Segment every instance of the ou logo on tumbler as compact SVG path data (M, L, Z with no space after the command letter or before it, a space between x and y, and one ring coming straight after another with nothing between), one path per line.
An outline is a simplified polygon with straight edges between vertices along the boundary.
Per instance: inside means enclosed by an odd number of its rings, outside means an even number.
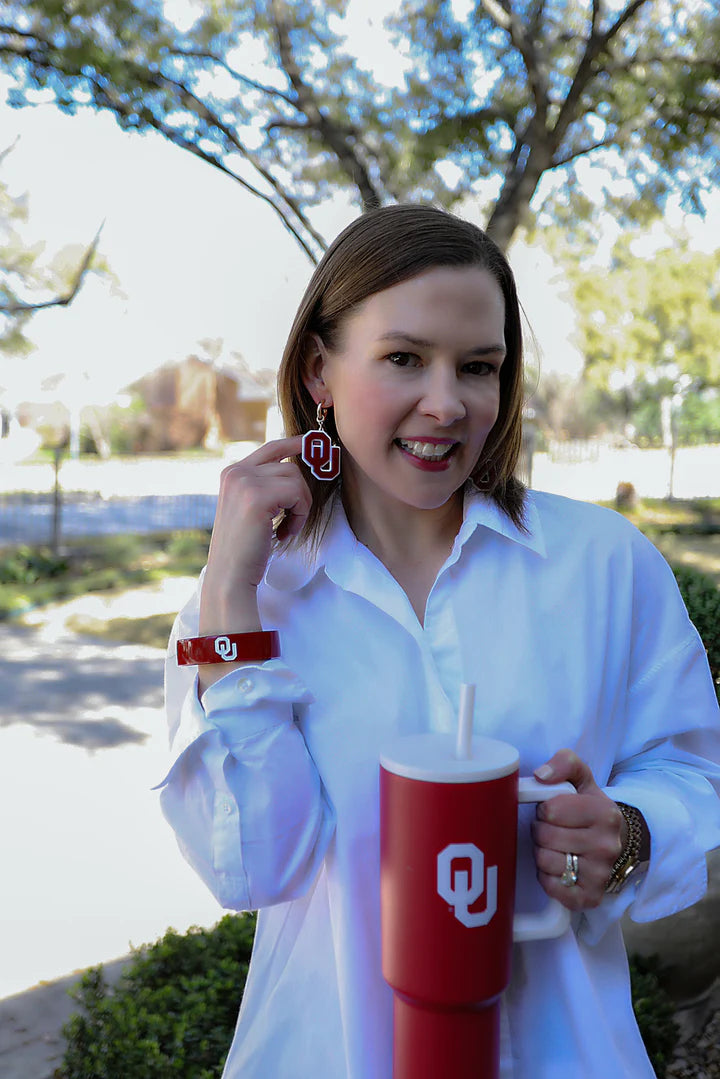
M469 908L482 894L485 889L485 861L483 852L472 843L458 843L449 845L437 855L437 890L439 895L453 907L456 918L468 928L480 927L488 924L497 910L497 866L487 867L487 888L485 909L470 914ZM470 859L471 874L458 868L453 871L453 862L457 859Z
M237 657L237 646L233 641L232 645L229 638L225 636L220 636L215 641L214 647L217 655L225 662L233 662Z
M301 458L310 468L312 473L317 479L326 480L332 480L340 474L340 447L333 444L329 434L322 430L308 432L303 436Z

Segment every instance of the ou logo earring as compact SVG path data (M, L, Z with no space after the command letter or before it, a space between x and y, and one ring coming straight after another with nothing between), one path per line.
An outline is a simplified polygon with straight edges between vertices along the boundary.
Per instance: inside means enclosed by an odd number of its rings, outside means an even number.
M328 481L337 478L340 473L340 447L332 443L330 435L322 428L327 414L327 408L318 402L316 418L319 430L305 432L302 443L301 459L310 469L315 478Z

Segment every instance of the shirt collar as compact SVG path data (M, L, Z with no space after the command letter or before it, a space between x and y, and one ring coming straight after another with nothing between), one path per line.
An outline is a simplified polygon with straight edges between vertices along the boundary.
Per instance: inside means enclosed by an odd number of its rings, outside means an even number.
M314 554L306 548L292 548L278 551L271 560L265 573L265 582L276 591L296 591L308 584L322 568L337 584L358 571L358 558L364 563L367 551L359 542L350 528L340 498L336 495L330 506L324 534ZM463 546L479 527L486 528L525 547L542 557L546 557L546 548L538 511L530 492L526 495L524 519L527 531L518 528L496 503L469 483L464 496L464 519L453 546L451 562L457 559Z
M459 549L480 525L514 542L518 543L542 557L547 557L545 540L539 514L531 490L525 493L524 519L525 529L519 528L505 512L490 498L478 490L470 480L465 491L464 506L464 520L457 537L455 547Z

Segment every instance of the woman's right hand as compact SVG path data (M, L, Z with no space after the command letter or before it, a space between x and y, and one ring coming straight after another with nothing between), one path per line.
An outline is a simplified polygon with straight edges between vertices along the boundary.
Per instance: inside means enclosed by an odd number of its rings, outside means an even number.
M200 634L242 632L260 628L256 597L257 588L263 577L271 551L274 519L285 510L285 516L278 530L280 540L299 534L311 507L311 494L297 464L285 459L298 455L302 447L302 435L268 442L246 458L227 467L222 471L218 503L201 597Z

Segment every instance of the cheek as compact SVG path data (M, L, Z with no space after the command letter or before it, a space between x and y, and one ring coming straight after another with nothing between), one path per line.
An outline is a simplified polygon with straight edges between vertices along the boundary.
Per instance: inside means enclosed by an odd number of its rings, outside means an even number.
M476 407L477 409L476 413L478 420L486 425L489 422L492 426L498 417L500 408L500 389L497 385L488 388L486 393L478 400Z

